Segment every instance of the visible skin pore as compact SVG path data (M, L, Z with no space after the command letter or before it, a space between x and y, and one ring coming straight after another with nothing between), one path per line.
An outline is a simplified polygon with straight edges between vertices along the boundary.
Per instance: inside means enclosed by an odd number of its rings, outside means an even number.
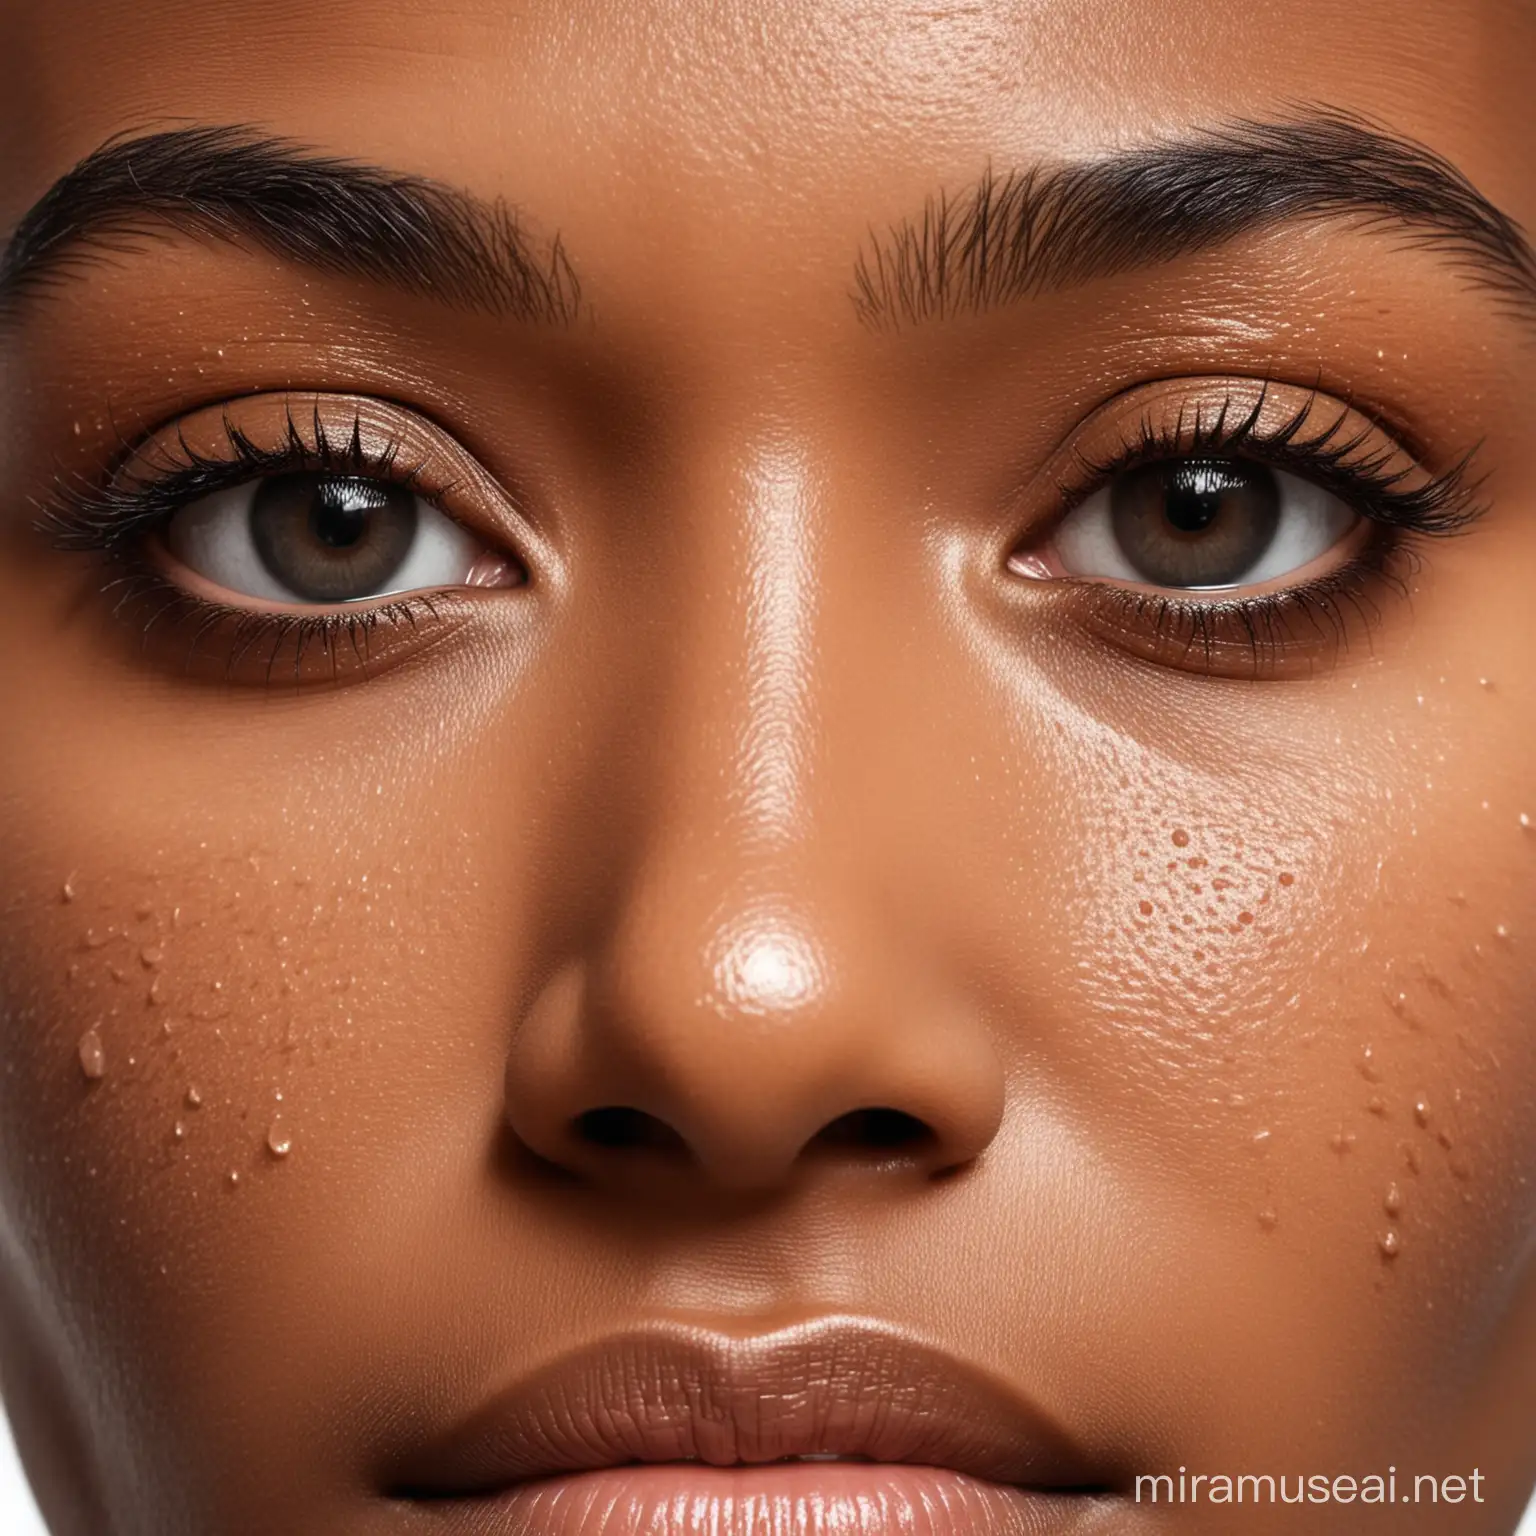
M20 304L0 333L0 1378L26 1466L58 1536L366 1536L427 1529L382 1495L389 1458L559 1349L650 1320L752 1334L839 1312L880 1320L996 1372L1087 1450L1120 1496L1140 1472L1479 1475L1483 1502L1379 1512L1382 1530L1510 1533L1536 1476L1536 897L1536 809L1536 322L1434 249L1356 218L1311 219L980 312L874 329L858 313L854 264L883 231L979 180L1322 105L1430 148L1516 224L1536 230L1536 10L1517 2L1035 3L362 0L8 0L0 17L0 226L9 231L60 176L115 135L230 124L509 204L542 251L558 236L582 297L569 324L534 324L291 264L254 244L169 234L120 242ZM1061 474L1112 451L1148 410L1173 417L1269 379L1276 410L1317 390L1437 473L1474 448L1487 514L1328 643L1260 678L1206 674L1092 619L1078 594L1005 575L1006 551L1052 515ZM213 452L224 407L266 442L293 399L300 419L403 436L451 514L528 565L527 587L445 596L438 617L375 632L367 679L348 648L263 683L261 646L225 678L228 642L116 620L90 560L46 546L31 526L54 469L99 478L123 443L183 433ZM1116 1532L1361 1531L1356 1507L1149 1510L1124 1501L1104 1516ZM895 1159L819 1131L866 1107L897 1109L927 1129ZM670 1127L671 1150L583 1141L578 1116L617 1104ZM94 1028L107 1070L88 1082L77 1046Z

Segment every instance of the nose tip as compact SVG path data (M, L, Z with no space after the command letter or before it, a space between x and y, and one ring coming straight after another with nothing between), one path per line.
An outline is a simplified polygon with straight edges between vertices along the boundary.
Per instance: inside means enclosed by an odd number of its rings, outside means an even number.
M722 936L711 969L713 986L704 1000L718 1012L768 1016L814 1005L819 995L828 991L830 980L816 943L792 922L770 912L758 912L736 922Z
M597 955L569 965L548 984L515 1030L507 1061L506 1115L514 1135L540 1157L596 1183L636 1186L682 1180L734 1191L765 1191L819 1169L939 1172L975 1159L995 1135L1002 1113L1002 1072L980 1023L910 984L898 964L829 944L784 912L759 906L716 930L709 942L682 953L656 928L632 928Z

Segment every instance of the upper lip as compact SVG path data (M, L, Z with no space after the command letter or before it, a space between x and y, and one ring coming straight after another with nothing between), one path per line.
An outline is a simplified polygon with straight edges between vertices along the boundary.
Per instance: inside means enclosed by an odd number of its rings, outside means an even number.
M744 1338L680 1326L651 1327L581 1347L537 1368L403 1459L390 1481L400 1497L441 1498L491 1494L539 1477L639 1462L701 1461L721 1466L819 1454L939 1466L1005 1484L1052 1489L1103 1487L1106 1479L1049 1416L985 1371L887 1326L849 1318L830 1318Z

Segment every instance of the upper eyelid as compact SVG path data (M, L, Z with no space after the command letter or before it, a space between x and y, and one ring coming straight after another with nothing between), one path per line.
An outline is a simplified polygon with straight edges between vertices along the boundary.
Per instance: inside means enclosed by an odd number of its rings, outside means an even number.
M1421 453L1375 414L1319 388L1269 378L1212 376L1159 380L1139 384L1104 401L1077 424L1044 466L1057 510L1028 531L1025 543L1042 542L1071 513L1120 471L1161 458L1194 456L1199 451L1258 459L1310 479L1348 498L1372 500L1361 512L1379 521L1442 535L1459 532L1477 522L1488 509L1478 498L1481 480L1472 473L1476 444L1437 474L1423 462ZM1121 430L1109 455L1086 454L1079 442L1100 418L1116 419L1133 413L1136 438ZM1266 407L1274 400L1294 399L1279 426L1261 426ZM1198 411L1205 408L1201 432L1194 432ZM1167 419L1176 409L1176 431L1167 430ZM1341 436L1344 424L1358 422L1350 436ZM1234 411L1238 393L1251 397ZM1379 449L1369 447L1373 434L1381 439ZM1401 463L1401 473L1386 466Z
M57 549L107 550L135 537L195 498L297 467L325 468L328 459L338 474L352 473L410 483L422 497L477 537L512 554L531 574L535 563L553 571L559 553L504 485L445 427L409 405L372 396L283 391L243 396L183 411L178 417L122 442L109 464L92 473L56 474L47 497L33 501L39 513L33 527ZM188 427L205 423L194 444ZM362 447L355 459L337 446ZM265 424L250 419L266 412Z
M201 454L187 442L183 420L176 423L176 443L183 457L182 463L171 461L156 470L155 484L172 484L188 474L204 473L217 477L228 474L235 485L241 476L255 478L301 464L374 477L412 485L418 483L430 460L421 460L403 476L393 473L404 447L401 437L387 440L380 451L370 451L362 437L360 417L354 417L346 448L339 451L317 407L313 417L314 444L304 440L291 411L286 418L284 446L266 450L225 410L221 426L232 452L229 457ZM136 454L145 455L143 447Z

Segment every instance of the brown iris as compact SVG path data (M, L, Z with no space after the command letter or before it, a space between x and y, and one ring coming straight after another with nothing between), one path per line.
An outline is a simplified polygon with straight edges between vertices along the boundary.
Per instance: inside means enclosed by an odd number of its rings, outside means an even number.
M379 594L402 567L416 540L418 520L417 497L405 487L374 480L292 472L270 477L257 486L248 520L254 546L267 571L298 598L316 602L345 602Z
M1190 588L1224 587L1237 584L1257 564L1274 539L1280 520L1280 491L1275 474L1263 465L1236 460L1194 459L1157 462L1126 472L1114 482L1110 495L1111 524L1122 553L1143 580L1159 586Z

